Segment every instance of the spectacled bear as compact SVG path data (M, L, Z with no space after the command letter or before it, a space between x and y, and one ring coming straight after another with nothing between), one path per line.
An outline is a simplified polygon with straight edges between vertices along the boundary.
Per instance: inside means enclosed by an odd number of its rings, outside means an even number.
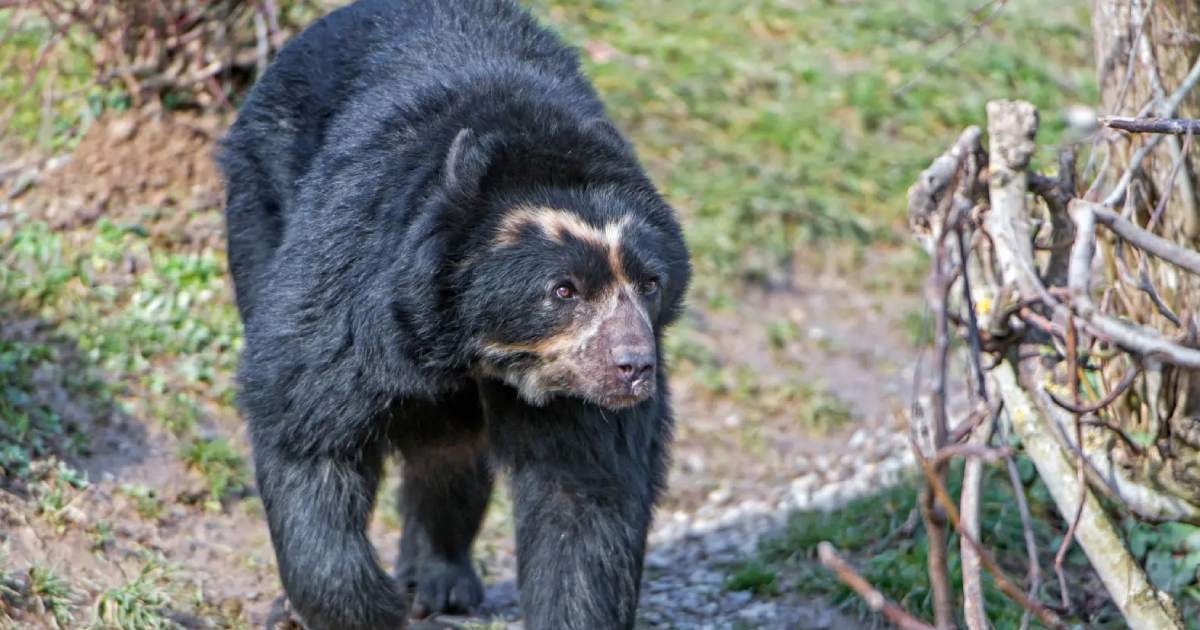
M582 72L576 54L512 0L360 0L320 19L284 48L248 96L218 155L227 186L226 216L229 262L246 337L238 377L256 473L284 590L296 616L309 629L399 628L406 620L406 589L413 589L414 616L471 609L482 601L482 587L469 555L492 490L494 470L507 470L511 480L522 607L526 627L537 630L631 628L634 622L647 530L656 498L662 490L672 421L660 342L664 329L677 317L690 275L688 253L674 212L659 195ZM366 533L385 457L398 450L402 463L400 560L394 577L382 568Z

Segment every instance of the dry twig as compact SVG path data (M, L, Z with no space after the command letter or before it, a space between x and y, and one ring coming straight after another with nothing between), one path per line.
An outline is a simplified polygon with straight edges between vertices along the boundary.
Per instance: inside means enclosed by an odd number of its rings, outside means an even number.
M831 543L823 540L818 546L818 556L823 566L835 572L838 578L858 594L871 609L882 615L893 624L902 630L934 630L933 626L919 620L899 606L890 601L840 557Z

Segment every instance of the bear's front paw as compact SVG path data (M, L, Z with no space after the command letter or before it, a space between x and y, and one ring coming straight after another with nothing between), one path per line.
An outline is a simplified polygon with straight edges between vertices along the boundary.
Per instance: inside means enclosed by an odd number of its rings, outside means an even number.
M290 603L285 595L282 595L273 602L265 623L265 630L304 630L304 626L295 614L291 607Z
M483 601L483 585L476 572L469 562L460 563L449 563L437 561L425 562L420 569L412 611L412 617L423 618L435 614L452 614L469 613Z

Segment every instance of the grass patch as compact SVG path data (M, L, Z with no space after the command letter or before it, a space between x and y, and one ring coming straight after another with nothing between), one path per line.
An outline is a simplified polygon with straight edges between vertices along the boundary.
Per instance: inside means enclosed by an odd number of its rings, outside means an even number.
M152 560L145 563L136 577L120 586L105 592L98 599L95 610L96 624L99 628L110 628L126 630L154 630L176 626L165 614L165 610L172 599L168 590L169 576L166 567L160 562Z
M743 1L735 0L690 3L661 0L572 3L538 0L533 6L585 51L585 66L621 127L629 132L670 201L682 211L698 274L696 298L717 302L729 280L760 280L775 276L800 245L818 241L900 240L891 228L902 220L905 191L915 176L967 124L982 124L987 99L1018 97L1032 101L1044 113L1041 141L1049 157L1064 128L1056 113L1067 104L1097 100L1088 8L1084 1L1048 5L1031 0L1008 1L988 29L956 55L945 57L957 44L958 25L979 6L976 0L919 0L899 3Z
M221 500L229 494L242 491L250 485L249 475L242 457L224 438L196 438L181 449L180 457L187 466L201 475L206 483L209 500L206 507L219 509Z
M75 592L67 581L55 572L47 568L35 565L29 569L28 574L29 594L39 612L49 615L59 627L66 628L74 621L74 601L77 596Z
M196 436L212 411L234 417L232 375L241 340L241 328L234 305L227 298L224 255L215 251L175 251L157 244L139 226L124 226L102 219L93 228L56 232L40 221L23 221L0 228L0 303L44 321L65 345L72 346L83 368L105 373L108 396L123 400L122 411L139 418L154 418L185 445L179 451L184 463L204 479L208 504L220 506L221 500L249 485L243 457L224 439L203 439ZM0 392L0 437L12 436L0 450L0 467L24 471L33 460L49 455L66 430L53 412L34 403L33 372L57 358L55 346L0 341L0 375L10 377Z
M32 486L33 493L36 498L37 513L56 531L61 534L65 529L67 523L72 519L67 510L76 510L71 505L88 487L86 475L69 467L61 462L57 462L55 466L48 468Z
M54 353L49 345L12 341L0 338L0 470L7 479L25 478L30 473L32 462L36 459L71 451L67 428L56 413L36 398L33 376L38 366L52 359Z
M9 33L0 46L0 100L5 105L0 112L12 111L6 128L0 128L0 134L23 145L36 145L48 150L60 150L69 148L91 121L108 107L128 107L129 99L115 89L98 87L92 83L93 69L84 47L60 45L43 52L44 44L52 38L52 25L34 10L0 9L0 32ZM46 96L51 96L49 106L46 110ZM83 33L76 33L85 40L89 37Z
M160 518L165 512L165 505L152 489L140 484L125 484L120 487L120 493L132 500L139 515L145 520L154 521Z
M749 591L757 595L768 595L776 593L777 572L760 561L750 561L741 566L726 580L725 588L732 591Z
M726 370L726 378L721 381L720 388L714 393L728 393L733 401L750 416L749 420L772 417L794 417L794 422L809 432L825 433L846 425L852 417L852 411L847 402L843 400L821 383L810 382L797 372L784 379L771 383L764 383L761 372L742 366Z

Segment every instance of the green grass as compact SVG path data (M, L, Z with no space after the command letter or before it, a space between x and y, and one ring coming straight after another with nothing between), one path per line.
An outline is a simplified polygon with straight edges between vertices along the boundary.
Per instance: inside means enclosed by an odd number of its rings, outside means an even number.
M950 55L982 16L970 17L979 0L920 0L891 3L761 0L716 0L700 3L647 0L558 1L530 0L529 4L584 51L585 66L621 126L630 133L667 197L682 211L698 269L697 296L712 304L731 304L725 294L729 281L777 278L796 251L812 242L898 241L906 189L917 172L967 124L981 124L987 99L1017 97L1030 100L1044 112L1041 145L1051 152L1064 128L1057 114L1065 105L1097 100L1086 1L1047 4L1029 0L1009 0L986 28L955 54ZM61 48L26 90L24 72L6 72L0 82L0 102L14 103L13 135L65 147L87 121L106 110L128 108L128 98L114 90L89 87L87 57L78 46ZM48 32L46 23L28 19L0 49L0 65L30 66ZM45 117L41 99L53 66L58 93L70 93ZM0 11L0 28L12 21L12 12Z
M19 342L0 339L0 469L6 479L24 478L29 472L33 460L54 454L66 444L66 429L58 416L47 406L34 399L33 371L42 363L51 359L53 352L49 345Z
M235 308L227 296L224 254L208 250L197 252L176 251L156 245L141 226L121 226L103 218L93 229L56 232L40 221L22 221L0 228L0 306L41 321L53 330L53 339L43 345L0 341L0 376L8 375L0 400L0 436L12 436L0 450L0 467L20 471L34 460L49 455L67 430L50 409L34 404L32 378L34 370L70 350L83 373L103 373L105 382L93 386L99 396L119 402L121 411L135 417L153 419L186 445L179 451L185 463L204 479L208 498L218 505L224 496L249 485L241 455L223 440L203 440L196 435L214 412L233 418L232 372L241 343L241 329ZM130 259L140 261L131 273L125 266Z
M729 280L771 278L797 249L813 241L838 243L898 238L891 228L903 217L905 191L918 172L968 124L982 124L987 99L1027 98L1044 112L1040 144L1050 150L1063 132L1057 112L1066 104L1097 100L1086 1L1047 4L1029 0L1010 0L991 25L955 56L946 57L960 39L952 30L980 4L977 0L922 0L889 3L767 0L550 2L538 0L533 4L576 44L590 50L585 65L621 127L629 131L666 195L683 213L698 272L697 297L718 302Z
M64 628L69 627L74 620L74 601L77 596L74 590L65 579L50 569L40 566L32 566L28 572L28 586L30 598L35 602L35 609L39 610L50 616L59 627Z
M13 10L0 10L0 32L12 32L0 48L0 104L0 115L12 111L6 130L0 127L0 134L25 146L33 145L48 150L60 150L70 148L88 124L106 109L123 109L128 107L129 98L116 89L97 86L92 83L92 67L86 51L87 35L81 32L74 33L80 38L80 46L55 45L43 55L44 44L51 39L51 25L33 11L22 11L18 21Z
M776 593L777 572L761 561L753 560L744 564L728 577L724 586L730 591L749 591L758 595L767 595Z
M165 512L165 504L156 494L153 489L141 484L126 484L119 487L120 493L132 500L135 508L140 517L146 520L154 521L160 518Z
M62 462L57 462L57 466L45 469L39 480L32 484L33 493L36 499L37 513L57 532L61 534L72 518L68 512L72 504L88 487L86 475L73 469Z
M104 592L96 602L94 627L105 629L136 630L152 630L175 627L174 623L164 614L164 610L173 599L169 589L169 574L164 565L156 560L147 561L135 577L119 587Z
M181 450L180 457L187 466L201 475L206 483L208 495L213 506L219 509L220 501L227 495L245 490L250 484L249 474L241 456L224 438L199 438L193 440Z

